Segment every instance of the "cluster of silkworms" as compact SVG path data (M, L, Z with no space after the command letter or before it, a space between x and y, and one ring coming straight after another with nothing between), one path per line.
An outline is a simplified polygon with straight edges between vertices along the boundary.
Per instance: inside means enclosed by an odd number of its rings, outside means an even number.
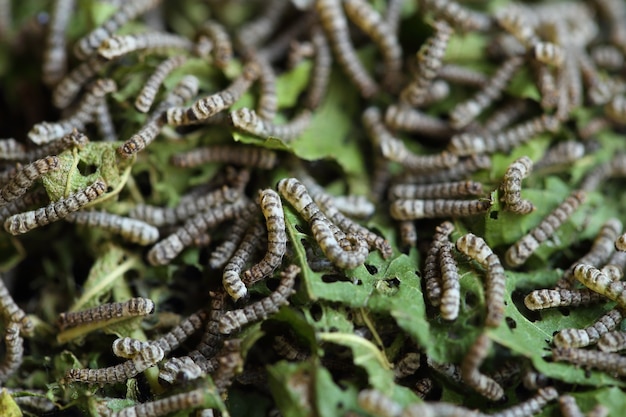
M555 377L547 387L544 375L516 356L526 351L507 342L502 329L516 331L513 311L597 308L598 316L576 328L554 328L552 358L547 351L532 361L562 361L624 378L626 338L621 326L626 312L626 235L622 231L621 201L601 207L599 194L616 189L611 179L626 177L626 154L614 136L626 125L626 6L619 1L466 4L451 0L333 0L242 2L144 0L89 3L98 19L87 18L75 0L53 0L47 10L0 0L0 46L9 72L37 43L37 79L44 96L18 84L0 95L0 122L25 109L0 138L0 217L4 223L7 278L61 265L68 278L55 278L71 289L40 308L24 302L26 314L10 294L20 286L0 281L0 312L4 318L4 359L0 367L0 382L21 380L20 367L30 367L42 353L40 342L56 332L55 346L97 338L102 330L121 336L110 345L114 356L95 357L71 345L63 347L77 355L71 366L56 370L48 396L62 407L84 384L109 385L138 379L134 405L113 411L101 404L98 414L121 416L160 415L202 408L201 415L213 415L230 392L252 384L263 395L276 396L276 362L285 361L318 365L361 390L348 412L380 416L463 415L532 416L557 399L563 415L580 415L575 396L583 390ZM396 393L361 376L363 348L376 349L392 380L428 402L396 403ZM489 401L480 411L436 400L451 389L476 394ZM316 310L344 311L355 331L347 337L332 323L321 335L311 333L326 325ZM411 327L394 297L407 291L424 315ZM311 380L292 384L304 397L299 405L273 400L285 414L291 405L312 411ZM559 269L557 281L530 289L527 276ZM508 289L519 276L525 292L522 307ZM45 246L70 239L70 253L46 252ZM433 347L423 335L444 333L449 346ZM24 409L48 411L52 404L22 401ZM84 255L98 260L83 283ZM328 341L344 336L352 352ZM122 252L116 265L102 254ZM343 299L345 289L354 289L355 298ZM163 388L172 385L177 394L166 395ZM413 266L396 273L403 261ZM293 328L309 320L308 330ZM320 149L335 140L333 151ZM594 211L609 218L597 222ZM386 296L393 307L379 305Z

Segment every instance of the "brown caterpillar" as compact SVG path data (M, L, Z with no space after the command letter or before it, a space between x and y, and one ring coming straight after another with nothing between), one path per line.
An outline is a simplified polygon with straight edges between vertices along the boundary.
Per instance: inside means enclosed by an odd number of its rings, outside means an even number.
M100 305L96 307L80 311L63 313L59 314L58 325L61 330L87 324L94 322L105 321L113 319L127 318L152 314L155 309L155 305L152 300L145 298L132 298L125 302L108 303Z
M141 245L147 245L153 243L159 239L159 232L157 228L143 221L113 214L102 211L78 211L73 213L69 213L64 219L69 222L92 227L97 227L118 234L127 241Z
M171 159L171 163L175 166L186 168L196 167L209 162L219 162L239 165L263 169L271 169L277 164L277 156L275 152L268 149L252 146L247 147L228 145L210 145L203 147L199 147L187 152L174 155Z
M4 205L24 195L32 186L35 181L43 175L59 168L59 160L57 156L49 156L26 165L14 174L9 182L0 189L0 205Z
M0 364L0 381L3 382L5 381L16 372L23 362L23 355L24 351L23 344L23 339L20 335L21 323L10 321L6 327L5 332L5 352L3 361Z
M285 142L289 142L298 138L310 124L312 115L309 109L305 109L301 111L291 120L287 124L277 125L258 116L254 110L245 107L236 110L230 113L230 117L234 126L238 129L246 133L264 138L277 138Z
M553 341L556 347L573 347L571 348L585 347L596 343L602 335L607 333L617 328L623 319L623 313L618 309L613 309L605 314L592 325L584 329L564 329L558 332L554 337Z
M459 181L455 182L430 184L396 184L389 187L388 196L390 200L403 199L446 199L469 196L478 196L484 194L483 187L481 183L473 181Z
M442 286L439 259L439 255L441 247L447 244L449 236L454 230L454 226L451 222L447 221L436 227L432 242L427 254L424 264L424 269L423 276L425 281L426 295L430 303L435 307L441 305L441 300Z
M505 173L502 188L505 204L506 204L505 209L518 214L527 214L535 210L535 206L529 201L521 198L521 181L528 176L532 170L533 164L532 160L528 157L524 156L514 161L507 169Z
M67 67L66 44L65 30L69 23L74 6L74 0L57 0L54 3L50 18L48 33L46 39L46 47L43 57L42 80L48 85L54 85L65 75Z
M481 334L476 340L464 358L461 364L461 375L464 383L465 383L481 395L492 401L496 401L504 396L504 391L502 387L492 379L486 375L480 372L479 368L487 355L488 355L492 342L486 334Z
M140 404L111 413L111 417L125 417L152 416L156 417L163 416L179 411L202 407L205 402L206 388L198 388L191 391L173 395L157 400Z
M432 200L412 199L399 199L392 202L390 208L390 213L391 217L397 220L411 220L425 218L458 217L464 217L476 215L486 212L491 207L492 203L489 199L479 200L456 200L436 199Z
M159 64L152 75L148 79L142 88L134 103L136 109L143 113L147 113L149 110L157 94L159 88L165 79L172 71L181 66L186 62L187 58L182 55L176 55L166 60Z
M186 51L193 51L194 45L189 39L178 35L161 32L151 32L147 33L141 33L129 35L114 35L103 40L97 50L98 55L109 60L121 57L132 52L140 50L178 49Z

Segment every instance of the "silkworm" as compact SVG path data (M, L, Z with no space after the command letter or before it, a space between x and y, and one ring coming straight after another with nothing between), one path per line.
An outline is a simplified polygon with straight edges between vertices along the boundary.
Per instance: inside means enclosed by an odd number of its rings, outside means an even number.
M39 205L45 202L49 202L48 195L44 188L38 188L37 190L27 193L20 198L0 207L0 222L4 223L5 220L9 217L24 211L31 207Z
M241 198L241 192L238 190L225 186L216 190L187 199L181 200L177 206L169 208L140 204L135 207L130 211L129 216L133 218L142 220L154 226L159 227L178 224L203 211L211 209L221 205L238 202Z
M606 45L597 45L592 47L590 51L590 55L596 65L602 68L612 71L618 71L624 66L624 54L615 46L608 44Z
M189 108L181 107L170 107L164 115L164 119L168 124L175 125L182 125L201 122L228 108L236 102L250 87L255 80L259 77L260 69L259 64L253 61L246 64L242 70L241 75L236 78L227 88L217 93L198 99Z
M524 156L514 161L507 169L505 173L502 188L504 201L506 205L504 209L519 214L527 214L535 210L535 206L529 201L521 198L521 181L528 176L532 170L533 164L532 160L528 156Z
M399 221L399 229L400 241L403 248L408 248L417 246L417 230L414 221Z
M83 130L85 125L94 119L94 115L106 94L111 93L117 90L116 83L111 79L98 79L90 86L89 90L83 97L77 107L79 109L67 118L57 122L44 122L35 124L27 134L28 138L35 144L40 145L48 143L61 138L65 135L71 133L74 129Z
M25 146L21 143L12 138L6 139L0 139L0 159L7 160L18 160L22 158L26 151Z
M441 315L444 320L454 320L458 317L460 305L460 278L457 265L452 253L452 247L451 243L447 242L440 246L438 257L441 273L441 279L442 291L440 309Z
M356 53L349 36L348 29L348 22L341 9L341 2L337 0L316 0L314 6L319 18L321 24L334 52L335 57L338 61L341 67L348 77L357 87L363 97L368 98L374 95L378 92L378 87L375 82L364 67Z
M0 381L4 382L5 381L16 372L23 362L23 355L24 351L23 344L23 339L20 335L21 323L12 321L6 325L5 333L5 349L4 358L0 365Z
M357 400L359 406L369 414L384 417L399 417L402 413L402 406L381 392L375 389L366 389L359 392Z
M314 202L318 204L321 209L331 222L337 225L344 233L356 235L364 239L370 248L376 248L382 254L383 258L388 259L392 254L392 248L388 241L348 218L339 212L333 201L333 198L325 193L315 193Z
M147 347L151 342L142 341L129 337L123 337L115 340L112 345L112 350L114 354L118 357L130 359L136 356L139 352Z
M464 383L483 396L492 401L496 401L500 399L504 396L504 391L502 387L492 379L486 375L480 372L479 368L485 358L488 354L492 344L490 338L485 334L481 334L473 344L461 363L461 375Z
M534 391L546 386L548 382L548 378L547 376L532 369L528 368L522 373L522 385L528 390Z
M277 164L277 156L275 151L255 146L213 145L199 147L187 152L175 154L171 159L172 165L184 168L190 168L202 165L211 162L218 162L232 164L261 169L271 169Z
M623 52L626 48L626 31L622 23L626 17L626 8L624 4L617 0L599 0L597 3L601 13L608 20L609 26L609 38L613 44L617 45Z
M273 340L272 347L277 354L286 359L292 361L303 361L307 359L309 355L303 351L298 347L290 340L286 337L282 335L277 335Z
M247 217L241 216L236 218L230 228L225 234L225 236L221 243L211 252L209 262L210 268L217 269L223 267L233 255L235 251L241 242L247 229L253 221L253 217Z
M448 149L451 153L461 156L486 153L501 152L507 152L519 145L546 131L551 132L558 130L560 123L556 117L546 115L542 115L508 129L500 133L486 134L463 133L452 136Z
M554 66L558 67L562 65L564 61L565 57L565 50L560 46L551 42L539 42L534 45L532 53L534 59L545 64Z
M366 218L374 214L376 209L374 204L366 197L362 195L342 195L340 196L333 196L332 199L333 205L341 212L347 215L359 218Z
M394 130L420 134L439 139L448 139L454 132L448 122L420 111L412 108L407 105L389 105L385 112L385 124Z
M164 353L166 355L178 348L186 340L201 328L207 317L207 313L203 310L199 310L186 318L166 333L160 336L154 341L150 342L160 347Z
M416 199L399 199L392 202L390 208L390 213L391 217L397 220L411 220L425 218L458 217L466 217L484 213L489 210L492 204L490 200L486 199L476 200L458 200L436 199L432 200Z
M616 353L604 352L593 350L588 350L573 348L565 348L557 347L552 350L552 356L554 361L563 361L578 365L596 369L617 376L622 376L626 375L626 357Z
M426 295L431 305L436 307L441 305L441 298L442 288L439 255L441 247L448 243L449 236L454 229L454 225L450 221L445 221L436 227L432 242L428 251L425 259L423 276L425 281Z
M540 245L552 236L555 232L573 213L586 198L586 194L582 191L576 190L569 195L563 202L549 214L534 228L511 246L506 252L505 257L507 264L513 267L521 266L534 252Z
M376 45L380 51L383 57L383 85L394 91L397 87L401 78L400 74L402 65L402 49L397 37L393 33L391 29L383 18L370 4L363 0L347 0L342 3L347 16L351 21L368 35Z
M265 231L261 223L250 226L235 252L225 265L222 277L222 283L227 293L236 301L247 295L247 288L243 282L240 275L243 268L248 259L252 255Z
M98 27L82 38L75 44L74 51L75 56L82 60L95 53L104 40L109 38L112 34L129 21L142 14L158 6L162 2L159 0L140 0L127 3L123 3L119 9Z
M268 247L264 258L259 262L244 272L244 281L248 286L268 276L279 266L286 251L287 239L283 209L278 193L271 189L267 189L259 192L259 203L262 212L266 220Z
M516 360L505 360L505 361L498 366L498 367L488 374L491 378L499 384L504 386L508 386L514 383L518 378L521 372L521 366L520 361Z
M623 234L615 238L614 245L616 250L622 252L626 251L626 234Z
M490 17L484 14L467 8L452 0L425 0L423 4L426 10L432 11L435 16L442 18L449 22L451 26L459 29L465 32L470 31L485 31L491 28L492 25Z
M136 109L143 113L147 113L153 103L159 88L165 79L172 71L181 66L186 62L187 58L182 55L176 55L160 63L157 67L152 75L148 79L142 88L134 103Z
M535 165L536 170L548 167L569 165L575 162L584 156L585 152L585 146L580 142L572 140L560 142L546 151L541 159Z
M59 315L58 324L61 330L91 323L132 317L149 315L153 313L155 309L155 304L151 299L137 297L139 298L132 298L124 302L107 303L91 308L74 312L64 312Z
M512 100L508 101L499 108L494 111L485 121L483 125L483 130L490 133L498 132L509 126L513 122L518 119L526 113L528 109L528 104L525 100L521 100Z
M3 279L0 279L0 310L3 316L7 318L10 323L19 323L21 332L28 336L32 336L34 329L34 324L22 309L15 303L6 286Z
M492 414L492 416L501 417L532 417L541 411L547 404L549 402L559 397L559 395L556 389L552 387L546 387L544 388L540 388L535 395L526 401L496 413Z
M504 296L506 290L505 285L506 278L504 270L498 257L486 243L483 239L470 233L469 233L457 239L456 246L458 250L481 264L487 271L485 287L485 297L487 308L487 316L485 320L485 324L490 327L498 327L504 318L505 305Z
M413 388L414 391L417 396L422 399L425 399L434 387L434 381L430 378L426 377L418 380L415 384Z
M559 406L560 410L563 417L584 417L584 415L578 406L575 398L569 395L562 395L558 398Z
M626 287L623 282L611 280L608 276L593 266L582 264L578 264L574 269L574 277L580 282L588 288L606 297L611 300L616 301L619 307L626 308Z
M163 122L161 118L164 112L171 106L180 106L197 94L199 85L199 80L194 75L186 75L181 80L167 96L163 102L159 104L156 110L150 116L147 123L135 134L117 149L117 153L124 158L129 158L143 149L156 139L162 128Z
M229 36L224 26L213 20L207 20L202 25L200 29L200 34L206 35L210 40L213 45L213 52L214 64L219 68L226 68L233 56L233 47Z
M486 84L489 78L484 74L471 68L453 64L445 64L438 70L438 77L449 82L456 84L460 84L479 88L483 88Z
M0 205L4 205L24 195L32 186L35 181L43 175L59 168L59 160L57 156L49 156L31 163L18 170L13 176L9 182L0 189Z
M277 313L281 306L288 304L288 299L294 291L295 278L300 273L300 268L294 265L289 265L281 274L281 280L279 285L273 293L259 301L248 305L241 309L232 310L224 312L219 319L219 331L223 334L231 334L238 331L244 326L250 323L264 319L271 314Z
M43 57L42 80L48 85L55 85L65 74L67 65L66 46L65 30L69 22L74 6L74 0L58 0L54 2L52 11L50 17L48 33L46 39L46 47Z
M466 179L466 177L477 171L491 169L491 158L486 155L472 155L468 158L459 160L459 163L452 167L427 174L412 174L404 175L403 182L413 182L419 184L439 183L452 181L462 179Z
M90 139L87 136L75 129L73 131L65 135L60 139L24 152L24 154L18 159L23 160L34 160L44 158L49 155L59 154L66 149L73 148L83 149Z
M514 56L505 61L496 71L483 87L472 97L468 100L457 104L450 113L451 126L456 129L463 128L469 124L481 113L494 102L500 98L504 89L514 75L521 66L523 62L523 58L518 56Z
M201 367L196 364L191 358L187 356L177 357L168 359L163 365L159 373L159 379L171 383L183 381L192 381L205 375Z
M262 45L277 27L281 18L289 6L284 0L271 0L263 3L263 9L257 14L252 16L252 20L248 21L241 27L237 33L237 39L247 48L251 48L257 45Z
M225 341L223 347L214 359L217 364L217 368L212 377L219 393L224 393L228 387L232 384L236 373L243 367L243 358L241 352L241 339L231 339Z
M84 189L80 190L45 207L36 210L19 213L11 216L6 219L4 223L5 230L14 235L25 233L37 227L44 226L53 222L61 219L71 212L77 211L90 202L95 200L105 192L107 187L105 181L98 180Z
M525 5L519 4L511 4L501 8L496 12L494 17L499 25L514 36L525 48L530 48L540 42L540 38L536 35L537 18Z
M605 80L600 74L600 72L591 58L586 54L581 54L576 56L576 58L584 84L587 88L586 92L590 102L595 105L602 105L607 103L615 94L614 82Z
M153 265L163 265L167 264L172 260L186 247L192 244L195 237L200 235L209 228L215 226L240 214L242 211L255 210L254 205L240 202L230 204L226 204L202 211L190 218L173 233L166 238L158 242L148 253L148 260Z
M573 347L571 348L585 347L596 343L602 335L607 333L617 328L623 319L623 313L618 309L613 309L605 314L592 325L584 329L563 329L556 334L553 339L555 346L560 347Z
M538 310L556 307L565 307L570 306L574 307L581 306L585 306L595 304L605 300L603 296L587 288L581 289L545 289L532 291L524 298L524 303L529 310Z
M56 108L64 109L70 105L86 82L95 76L100 71L107 67L108 61L98 56L94 56L83 62L69 72L55 87L52 94L52 101Z
M297 113L295 117L285 124L278 125L263 119L252 109L244 107L231 112L230 117L235 128L246 133L264 138L276 138L288 143L298 138L308 127L310 123L312 115L309 109L305 109Z
M429 184L396 184L389 187L388 196L390 200L403 199L446 199L459 197L484 195L484 191L481 183L469 180L467 181L461 181L445 183Z
M435 32L420 48L417 55L418 61L418 65L416 73L412 80L402 91L400 95L401 102L418 108L422 103L432 82L437 75L442 65L442 60L444 56L451 36L453 31L451 26L443 21L435 21L433 25Z
M616 218L611 218L604 223L594 240L590 251L571 265L564 273L562 277L556 285L559 288L571 286L573 279L573 270L577 264L586 264L595 266L599 266L605 263L614 251L614 243L619 234L622 232L622 223Z
M438 363L433 360L429 357L427 357L427 363L430 368L439 374L443 376L448 380L456 384L460 384L462 381L460 366L452 363Z
M192 51L195 45L188 39L179 35L171 34L163 32L149 32L147 33L141 33L126 35L114 35L103 40L97 49L98 55L109 60L121 57L130 53L142 50L150 50L177 49L185 51Z
M66 377L69 381L74 381L90 383L96 383L101 385L119 382L123 382L135 376L153 366L163 359L164 355L161 348L152 344L150 344L136 354L136 356L120 364L106 368L92 369L71 369L67 372Z
M326 93L331 72L332 66L332 56L329 45L323 32L319 26L315 26L312 30L311 39L315 52L315 56L308 89L304 102L304 106L311 111L319 107Z
M607 352L615 352L620 351L626 349L626 332L622 331L611 331L601 335L597 343L598 348L602 351Z
M148 245L158 240L159 236L159 232L157 228L143 221L113 214L102 211L78 211L73 213L69 213L64 220L74 223L91 227L97 227L119 235L127 241L141 245Z
M350 250L344 250L337 241L330 226L330 222L313 201L307 191L306 187L295 178L288 178L278 181L278 189L281 196L287 200L296 210L310 225L313 236L326 256L339 268L351 269L362 264L365 260L369 253L367 246L364 241L356 236L347 239L351 245L357 245Z
M261 54L256 54L255 59L259 65L260 69L259 80L259 94L258 103L256 111L257 115L262 119L271 122L277 114L278 103L276 74L270 62Z

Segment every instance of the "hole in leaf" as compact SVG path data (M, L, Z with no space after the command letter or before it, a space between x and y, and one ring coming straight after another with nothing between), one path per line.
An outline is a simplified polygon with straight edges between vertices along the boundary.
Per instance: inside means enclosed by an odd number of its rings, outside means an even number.
M516 328L517 327L517 323L516 322L513 318L509 317L506 317L505 320L508 327L512 330Z
M96 172L98 167L95 165L91 164L87 164L80 160L77 166L78 171L84 176L87 176Z
M566 317L570 315L570 309L566 307L562 307L558 308L558 310L562 315Z
M478 301L478 297L472 292L467 292L465 296L465 305L471 309L475 307Z
M297 231L303 234L305 234L305 232L301 226L297 224L295 224L294 227Z
M495 211L495 210L491 212L490 213L490 218L494 220L497 220L498 219L499 211Z
M376 266L368 264L364 264L365 267L370 274L371 275L375 275L378 273L378 269Z
M322 281L326 283L343 282L351 282L352 280L344 275L334 274L326 274L321 277Z
M321 308L318 304L315 304L310 307L309 311L311 315L311 316L317 323L321 320L323 316L323 312Z

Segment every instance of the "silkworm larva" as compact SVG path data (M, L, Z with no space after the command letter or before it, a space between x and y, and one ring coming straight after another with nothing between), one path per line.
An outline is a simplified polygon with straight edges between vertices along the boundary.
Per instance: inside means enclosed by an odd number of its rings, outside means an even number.
M592 47L590 53L591 57L597 66L612 71L618 71L624 66L624 54L615 46L606 44L608 45L597 45Z
M389 200L404 199L446 199L459 197L484 195L484 191L481 183L473 181L459 181L454 182L431 184L400 184L392 185L389 189L388 194Z
M493 253L491 249L483 239L470 233L469 233L457 239L456 246L458 250L476 261L487 269L485 288L485 296L487 308L487 316L484 324L490 327L498 327L504 318L505 305L504 296L506 290L505 285L506 278L503 268L497 255Z
M150 342L160 347L166 355L178 348L181 344L201 328L207 317L205 310L199 310L186 318L168 332L160 336L154 341Z
M484 74L471 68L452 64L444 64L440 69L438 73L438 77L451 83L471 86L481 88L485 86L489 78Z
M420 106L427 95L428 89L442 66L442 60L444 56L451 36L453 32L452 27L443 21L435 21L434 26L435 32L420 48L417 54L418 66L415 77L403 90L400 95L401 102L416 107Z
M498 132L509 126L513 122L518 119L526 113L529 107L527 102L524 100L510 100L494 111L486 120L483 125L483 130L492 133Z
M367 71L364 67L356 53L349 36L348 29L348 23L341 8L341 2L338 0L316 0L314 4L315 9L319 17L321 24L334 52L335 57L348 77L357 87L360 91L362 96L366 98L370 97L378 92L378 87Z
M247 295L247 288L243 282L240 275L245 264L257 246L265 231L262 224L258 223L253 225L249 228L235 252L225 265L222 277L222 283L227 293L236 301Z
M99 180L82 190L78 191L47 206L36 210L19 213L8 217L4 223L5 230L14 235L25 233L37 227L46 225L63 218L68 214L78 210L90 202L95 200L105 192L107 187L105 181Z
M66 45L65 31L71 17L74 6L74 0L56 0L54 4L49 23L48 33L46 39L46 47L43 57L42 79L48 85L54 85L65 75L67 66Z
M560 46L551 42L540 42L535 44L533 48L533 58L542 63L558 67L562 65L564 61L565 57L565 50Z
M626 331L612 331L601 335L597 343L598 348L602 351L607 352L615 352L620 351L626 349Z
M480 170L490 170L492 165L490 156L484 155L471 155L468 159L460 159L459 163L452 167L427 174L423 173L403 175L402 182L413 182L419 184L439 183L457 180L464 179L473 173Z
M75 381L100 384L100 385L123 382L135 376L160 362L164 356L162 349L155 345L149 344L134 357L120 364L111 367L95 369L71 369L66 373L66 378L71 381Z
M59 160L57 156L49 156L42 159L37 160L25 166L14 174L10 181L0 189L0 205L4 205L24 195L32 186L35 181L43 175L59 168Z
M535 164L535 168L538 169L555 166L563 166L573 164L585 155L585 146L581 142L570 140L572 141L565 141L561 142L547 150L541 160L540 160Z
M254 57L258 63L260 68L259 81L259 97L256 112L261 119L271 122L277 114L278 102L276 78L276 74L270 62L262 54L258 54Z
M12 321L6 326L5 333L5 349L4 358L0 365L0 381L4 382L15 373L22 363L24 350L23 345L23 339L20 335L21 323Z
M128 3L123 3L120 8L101 25L79 40L76 44L74 50L74 54L80 59L85 59L96 51L103 41L108 38L116 31L127 22L144 13L158 6L161 2L160 0L139 0Z
M151 342L142 341L128 337L123 337L115 340L112 345L112 350L114 354L118 357L130 359L134 357L142 350L148 346Z
M414 221L399 221L399 229L400 241L403 248L408 248L417 246L417 229Z
M603 296L587 288L581 289L545 289L532 291L524 298L524 303L529 310L538 310L556 307L565 307L570 306L574 307L581 306L585 306L595 304L605 300Z
M199 166L211 162L217 162L233 164L263 169L271 169L277 164L277 154L272 150L254 146L245 147L241 146L225 145L210 145L203 147L199 147L184 153L175 154L171 159L171 163L175 166L187 168Z
M276 138L288 143L298 138L308 127L310 123L312 115L309 109L305 109L299 112L295 117L285 124L278 125L263 119L252 109L243 107L230 113L230 117L234 126L238 129L246 133L264 138Z
M564 361L581 366L593 368L618 376L622 376L626 375L626 357L616 353L603 352L594 350L588 350L573 348L565 348L557 347L552 350L553 361Z
M369 36L377 46L383 56L383 85L392 90L396 89L401 78L402 56L402 49L397 37L393 33L391 29L381 15L368 3L364 0L348 0L343 2L343 6L346 12L347 17Z
M148 260L153 265L163 265L167 264L172 260L186 247L192 244L195 237L200 235L209 228L217 225L227 220L234 218L244 211L256 209L254 205L245 203L241 201L230 204L226 204L202 211L190 218L173 233L166 238L158 242L148 253Z
M510 247L507 251L505 257L507 264L513 267L521 266L534 252L540 245L552 236L555 232L573 213L586 198L586 194L582 191L576 190L566 198L564 202L562 203L542 220L540 224L533 229Z
M5 160L18 160L22 159L26 151L25 146L21 143L12 138L6 139L0 139L0 159Z
M368 413L374 415L382 417L399 417L402 413L402 406L376 389L367 389L359 392L357 401L359 406Z
M335 207L341 212L347 215L359 218L366 218L374 214L376 207L366 196L360 195L345 195L340 196L333 196L332 201Z
M560 410L563 417L584 417L584 415L578 406L575 398L569 395L562 395L558 398L559 406Z
M614 243L616 239L622 231L622 224L620 220L616 218L611 218L604 223L594 240L593 244L589 252L572 264L564 273L562 277L556 285L558 288L570 287L573 282L573 270L577 264L586 264L598 267L607 262L614 250Z
M136 109L143 113L147 113L149 110L156 96L160 86L168 75L174 70L183 65L187 59L184 55L176 55L160 63L157 67L152 75L148 79L142 88L134 103Z
M457 265L452 253L452 243L446 242L439 248L439 261L441 272L441 279L442 291L440 309L443 320L454 320L458 317L460 305L460 278Z
M202 25L200 29L200 33L206 35L210 39L213 46L213 50L214 64L219 68L225 68L231 60L233 55L233 47L229 36L224 26L216 21L212 20L207 20Z
M137 297L124 302L107 303L91 308L74 312L60 313L58 321L58 325L61 330L91 323L117 319L148 315L153 313L155 309L155 304L151 299Z
M482 13L470 9L463 6L457 2L450 0L424 0L423 4L426 10L432 11L435 16L443 18L450 23L450 25L463 31L485 31L491 28L492 24L490 17Z
M448 139L454 132L448 122L442 119L417 110L407 105L389 105L385 112L385 124L396 131L402 131L412 133L417 133L439 139Z
M20 307L16 304L4 283L4 281L0 276L0 313L11 322L20 324L21 332L31 337L34 329L34 324Z
M164 119L168 124L177 125L181 125L201 122L228 108L233 104L249 89L252 84L260 75L260 69L259 64L253 61L245 65L240 76L235 79L227 88L219 92L199 99L192 104L189 108L179 107L172 107L168 109L164 115Z
M159 379L171 383L184 381L185 382L194 380L206 375L202 368L195 363L189 356L184 356L182 357L174 357L167 360L162 366L162 368L159 373Z
M564 329L558 332L554 337L553 341L556 347L585 347L596 343L602 335L607 333L617 328L623 319L623 315L619 309L612 309L595 322L593 325L584 329Z
M266 189L259 192L259 204L263 214L266 219L267 239L268 244L266 254L262 260L244 272L244 280L247 285L251 285L256 282L272 274L274 270L280 266L287 247L287 237L285 227L285 220L280 196L273 189Z
M523 62L523 58L515 55L504 62L489 79L485 85L474 96L468 100L457 104L450 113L451 126L456 129L463 128L469 124L481 113L494 102L500 98L504 89L514 75L521 66Z
M119 235L127 241L141 245L148 245L158 240L159 236L159 232L157 228L143 221L113 214L102 211L78 211L73 213L69 213L64 220L74 223L103 229Z
M219 319L219 331L223 334L230 334L236 332L249 323L264 319L271 314L278 312L281 306L288 304L288 299L294 291L293 287L295 283L295 279L301 269L294 265L289 265L281 274L281 280L279 285L275 291L269 296L257 302L248 305L241 309L227 311L223 313Z
M462 133L453 136L448 147L449 151L460 156L485 153L502 152L507 152L519 145L524 143L536 136L544 132L555 132L560 126L559 120L555 117L547 115L542 115L508 129L500 133L486 134Z
M622 234L615 239L614 245L616 250L621 252L625 252L626 250L626 234Z
M133 218L142 220L154 226L160 227L164 226L173 225L183 222L200 212L214 208L220 205L231 203L235 203L241 199L241 194L239 190L224 186L216 190L189 199L181 200L177 206L169 208L142 204L136 206L130 211L129 216Z
M332 67L332 55L327 40L319 26L315 26L312 30L311 39L314 48L315 56L308 89L304 104L307 109L312 110L316 109L321 103L326 93Z
M481 334L476 340L464 358L461 364L461 375L464 383L486 398L492 401L496 401L504 396L504 391L502 387L492 379L486 375L480 372L479 368L487 355L488 355L492 342L486 334Z
M72 132L67 134L60 139L24 152L23 156L18 159L24 160L34 160L44 158L49 155L59 154L66 149L73 148L83 149L85 145L89 142L89 138L75 129Z
M229 230L225 234L225 236L221 243L211 252L209 262L210 268L217 269L223 267L233 255L243 238L246 231L253 221L253 217L244 217L242 216L235 219Z
M83 62L69 72L55 87L52 94L52 101L56 108L64 109L70 105L86 82L94 76L108 65L108 61L98 56L94 56Z
M272 347L277 354L286 359L292 361L303 361L307 359L309 355L297 346L289 339L283 335L279 335L274 338L273 342Z
M439 259L440 248L444 245L448 243L449 236L454 230L454 226L450 221L445 221L436 227L432 242L425 258L423 276L425 281L426 295L431 305L436 307L441 305L441 297L442 289L440 268Z
M431 378L426 377L418 380L415 384L413 389L417 396L422 399L425 399L432 390L435 384Z
M605 274L593 266L582 264L578 264L574 269L574 277L580 282L588 288L603 295L611 300L616 301L619 307L626 308L626 287L622 281L614 281Z
M521 186L522 180L528 176L532 170L533 164L532 160L528 156L524 156L514 161L507 169L505 173L502 188L504 200L506 205L504 209L519 214L527 214L535 210L535 206L529 201L521 198Z
M489 210L492 204L490 200L486 199L476 200L456 200L436 199L432 200L414 199L399 199L392 202L390 208L391 217L397 220L411 220L425 218L458 217L466 217L484 213Z
M241 339L231 339L225 341L223 347L213 360L217 363L217 368L213 374L212 377L219 393L224 393L226 390L232 383L236 374L243 368L243 358L241 352Z
M114 35L103 40L97 50L99 56L109 60L121 57L130 53L141 50L181 49L179 50L192 51L195 45L188 39L179 35L162 32L149 32L147 33L142 33L126 35Z
M253 16L251 20L242 25L237 34L238 41L248 48L263 44L277 27L282 16L289 6L284 0L271 0L263 3L263 8L258 14Z
M532 417L541 411L547 404L549 402L557 398L559 395L556 389L552 387L546 387L544 388L540 388L535 395L526 401L496 413L492 414L492 416L501 417Z

